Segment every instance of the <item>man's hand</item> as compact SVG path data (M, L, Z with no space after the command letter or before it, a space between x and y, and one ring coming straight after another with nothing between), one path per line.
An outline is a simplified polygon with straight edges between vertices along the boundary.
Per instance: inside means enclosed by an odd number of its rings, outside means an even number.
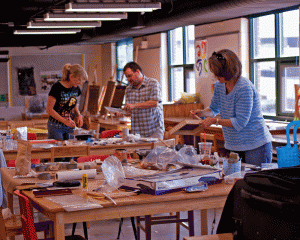
M131 112L132 109L136 108L136 104L132 104L126 103L128 104L125 104L124 110L129 111L127 112Z

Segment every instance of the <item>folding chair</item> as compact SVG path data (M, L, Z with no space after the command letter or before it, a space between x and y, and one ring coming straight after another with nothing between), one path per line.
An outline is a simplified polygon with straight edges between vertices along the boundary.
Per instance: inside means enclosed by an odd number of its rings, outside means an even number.
M24 236L24 240L39 240L37 236L36 228L34 222L33 216L32 207L30 204L29 199L18 190L13 191L19 198L20 211L22 226L22 231ZM87 239L79 235L75 235L73 236L66 236L65 239L68 240L85 240ZM54 239L52 238L48 238L47 240Z

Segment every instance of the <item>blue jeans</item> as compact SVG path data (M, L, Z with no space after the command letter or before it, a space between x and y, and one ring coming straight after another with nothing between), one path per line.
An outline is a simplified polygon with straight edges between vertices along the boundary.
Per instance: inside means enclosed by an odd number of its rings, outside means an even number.
M74 132L74 129L67 126L63 124L53 123L55 122L48 121L47 125L48 131L48 138L50 139L54 139L59 141L68 140L69 138L69 134Z
M270 142L268 143L255 149L250 150L246 151L233 151L237 153L238 153L243 162L245 162L249 164L258 165L256 166L261 166L261 163L271 163L272 161L272 142Z

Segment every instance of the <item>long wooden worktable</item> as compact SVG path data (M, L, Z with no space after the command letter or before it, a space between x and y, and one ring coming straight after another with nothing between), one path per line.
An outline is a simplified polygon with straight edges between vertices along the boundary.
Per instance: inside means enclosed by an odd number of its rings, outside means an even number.
M208 209L223 208L228 195L232 187L232 185L221 183L222 184L211 185L207 191L193 194L182 192L171 193L158 196L143 194L123 198L115 199L116 205L104 198L96 201L104 207L90 210L67 211L59 205L45 198L36 198L31 191L22 191L32 202L36 208L51 219L54 223L54 236L56 240L64 240L64 227L66 223L82 222L111 219L167 213L196 210L201 210L201 223L202 235L207 233L207 216L206 212ZM77 190L72 193L85 197L86 197L85 193L81 190Z
M86 155L109 155L114 153L116 149L126 149L128 153L132 153L136 150L143 149L152 149L156 146L163 146L166 144L170 146L175 146L175 139L168 139L163 142L157 141L159 142L142 142L136 143L118 144L98 145L90 146L84 144ZM32 148L31 154L31 158L34 159L38 158L42 159L46 159L48 158L53 159L53 150L55 149L47 148L48 149L40 148ZM64 157L76 157L81 154L76 152L76 145L70 146L62 146L64 147L58 146L57 148L64 152ZM17 156L17 150L16 149L12 150L3 150L4 155L6 161L11 160L15 160ZM82 148L83 145L78 145ZM77 149L81 151L83 149ZM57 147L52 147L53 148Z

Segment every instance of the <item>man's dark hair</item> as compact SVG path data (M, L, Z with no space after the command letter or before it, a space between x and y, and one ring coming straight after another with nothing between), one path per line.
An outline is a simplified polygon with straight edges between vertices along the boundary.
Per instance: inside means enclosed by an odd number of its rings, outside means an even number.
M136 72L138 69L142 74L142 70L140 66L135 62L129 62L124 66L123 71L124 72L129 68L134 72Z

